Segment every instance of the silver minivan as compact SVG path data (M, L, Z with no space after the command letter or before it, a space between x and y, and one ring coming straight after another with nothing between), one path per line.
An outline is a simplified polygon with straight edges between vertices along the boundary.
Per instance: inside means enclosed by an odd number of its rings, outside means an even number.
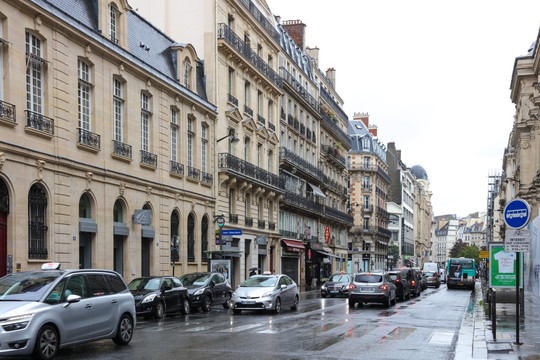
M81 270L60 270L60 263L47 263L42 266L42 271L28 271L12 273L0 278L0 356L33 354L38 359L51 359L56 356L59 349L82 343L108 338L121 345L126 345L131 341L136 323L135 300L120 275L114 271L89 269Z

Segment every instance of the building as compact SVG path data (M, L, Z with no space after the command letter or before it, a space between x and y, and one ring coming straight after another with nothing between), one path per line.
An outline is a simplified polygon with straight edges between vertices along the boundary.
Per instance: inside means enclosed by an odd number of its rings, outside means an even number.
M445 266L452 248L457 240L457 236L459 225L459 220L453 215L445 215L441 216L435 216L434 220L436 224L435 237L435 241L432 247L432 257L433 261Z
M423 167L419 165L415 165L411 167L411 172L416 179L414 190L415 207L414 208L414 227L413 231L414 235L415 253L417 263L422 267L425 262L429 262L432 254L432 229L433 215L431 201L432 192L428 189L430 185L427 174Z
M350 175L351 199L351 208L354 219L354 226L350 232L349 238L350 244L349 259L353 271L368 271L372 269L386 269L388 265L388 249L391 233L388 229L389 215L387 208L389 186L391 181L386 160L386 147L377 138L377 127L369 123L369 115L364 113L355 113L353 119L349 124L348 133L352 140L352 148L349 153L348 163Z
M0 15L0 190L0 272L38 269L43 262L58 261L66 268L107 268L117 270L127 281L136 276L167 274L174 271L170 261L183 272L206 269L207 251L213 247L209 241L216 199L214 184L215 163L213 159L217 109L207 98L204 81L204 67L192 45L175 42L133 11L125 0L92 2L60 0L3 1ZM178 238L178 258L171 248Z

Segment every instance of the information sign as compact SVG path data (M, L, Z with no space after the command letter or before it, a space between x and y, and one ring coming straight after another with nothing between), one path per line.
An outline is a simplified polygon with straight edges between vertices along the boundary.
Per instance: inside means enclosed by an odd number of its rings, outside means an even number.
M505 239L504 243L506 252L526 252L530 251L531 237L530 230L506 230L505 235Z

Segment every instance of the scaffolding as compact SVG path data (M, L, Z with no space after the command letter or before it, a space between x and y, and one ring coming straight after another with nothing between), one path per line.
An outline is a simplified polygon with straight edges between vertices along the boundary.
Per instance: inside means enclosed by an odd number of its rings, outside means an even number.
M489 242L494 240L493 234L494 228L494 211L498 210L498 204L495 204L495 198L498 196L501 182L501 173L497 170L490 170L488 176L488 185L487 208L487 214L486 241ZM497 209L494 207L497 206Z

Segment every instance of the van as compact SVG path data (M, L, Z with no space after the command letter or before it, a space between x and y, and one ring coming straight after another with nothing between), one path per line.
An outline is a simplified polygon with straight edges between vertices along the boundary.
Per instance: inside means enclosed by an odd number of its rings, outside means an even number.
M427 262L429 263L424 263L424 265L422 271L425 272L434 272L438 274L436 275L440 275L440 269L438 263L432 262Z

